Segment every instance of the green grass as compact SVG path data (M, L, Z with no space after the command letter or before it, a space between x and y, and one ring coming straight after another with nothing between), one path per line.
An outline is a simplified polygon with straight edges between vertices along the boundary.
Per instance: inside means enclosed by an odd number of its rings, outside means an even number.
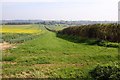
M7 57L3 57L2 60L3 61L13 61L17 58L13 56L5 56Z
M45 31L44 32L44 33L33 39L28 41L26 41L20 45L17 46L17 48L12 49L4 51L2 55L4 59L7 56L12 57L13 55L14 59L11 61L8 59L3 61L5 62L3 65L3 77L12 77L33 78L39 77L40 78L78 78L88 80L86 79L90 80L91 78L89 74L89 71L99 64L108 64L113 65L117 63L118 59L118 52L117 48L112 48L108 47L108 48L100 46L94 45L86 45L86 44L70 42L70 41L58 37L57 38L55 33L47 31L42 27L40 28ZM8 61L10 62L12 62L13 63L8 63ZM16 64L11 64L14 63Z

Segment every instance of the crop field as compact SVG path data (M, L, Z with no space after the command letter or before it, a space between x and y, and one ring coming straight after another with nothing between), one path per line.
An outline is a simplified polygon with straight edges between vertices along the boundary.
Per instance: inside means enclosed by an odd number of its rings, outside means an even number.
M39 30L38 27L34 27L31 25L3 25L1 32L4 33L35 33L40 32L40 28Z
M118 49L115 47L108 47L95 45L91 45L83 43L76 43L68 40L61 37L57 37L57 34L53 32L47 31L43 26L45 25L36 25L30 24L32 25L3 25L2 29L3 27L2 33L3 33L2 37L3 41L7 42L11 44L15 44L15 46L17 47L4 50L3 49L2 56L2 77L5 78L64 78L68 79L75 78L79 80L93 80L89 73L92 70L98 65L114 65L118 64ZM59 26L58 26L54 28L57 29L59 29L60 30ZM52 26L47 25L47 27L49 27L50 28ZM63 29L62 24L61 27Z
M42 34L42 31L39 27L39 26L34 25L34 28L33 25L4 25L3 24L2 29L0 32L2 33L2 42L5 41L5 42L16 43L20 43L27 40L34 38L40 34L41 32Z

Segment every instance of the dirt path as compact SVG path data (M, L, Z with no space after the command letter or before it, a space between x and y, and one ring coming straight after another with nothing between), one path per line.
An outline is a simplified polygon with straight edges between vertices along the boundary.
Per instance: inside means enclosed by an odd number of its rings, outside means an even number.
M0 44L0 50L4 50L12 48L15 48L15 45L5 42L1 43Z
M75 63L77 64L36 64L33 66L40 67L47 67L45 66L49 67L53 67L56 66L54 67L60 66L58 67L62 66L66 67L71 66L75 67L74 66L78 67L82 66L81 67L86 65L84 64L79 64Z

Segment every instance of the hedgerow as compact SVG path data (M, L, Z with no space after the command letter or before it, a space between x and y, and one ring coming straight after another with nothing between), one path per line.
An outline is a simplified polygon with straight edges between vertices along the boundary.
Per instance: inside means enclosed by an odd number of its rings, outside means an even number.
M75 26L66 28L60 31L58 31L58 34L65 34L75 36L79 36L85 38L92 38L100 40L105 40L113 42L120 42L120 36L119 38L120 32L120 27L117 23L115 24L97 24L89 25Z

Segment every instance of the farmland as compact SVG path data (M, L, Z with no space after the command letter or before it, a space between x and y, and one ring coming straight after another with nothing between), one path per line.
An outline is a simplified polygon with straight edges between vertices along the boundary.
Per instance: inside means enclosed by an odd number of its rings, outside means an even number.
M32 25L6 25L4 26L3 24L2 33L36 33L40 31L40 28L38 31L38 27L32 27Z
M114 65L118 64L118 51L116 47L108 47L95 45L91 45L83 43L76 43L72 41L65 39L61 37L58 37L56 33L48 31L43 26L45 25L36 25L30 24L32 25L6 25L1 28L3 28L2 32L3 34L3 38L2 36L3 41L7 42L11 44L15 44L16 48L14 48L8 49L3 51L2 55L2 59L3 67L2 74L3 78L76 78L86 80L92 80L91 76L89 74L90 71L95 68L98 64L101 65ZM60 29L60 28L56 28L59 26L56 27L52 29ZM47 25L48 28L51 28L51 26ZM66 38L68 37L66 36L65 36ZM63 28L62 26L60 27Z
M6 42L13 43L20 43L25 41L31 39L41 33L42 33L42 30L38 27L40 26L36 26L36 24L34 28L33 25L4 25L3 24L2 29L0 32L2 33L2 39L4 40L1 40Z

